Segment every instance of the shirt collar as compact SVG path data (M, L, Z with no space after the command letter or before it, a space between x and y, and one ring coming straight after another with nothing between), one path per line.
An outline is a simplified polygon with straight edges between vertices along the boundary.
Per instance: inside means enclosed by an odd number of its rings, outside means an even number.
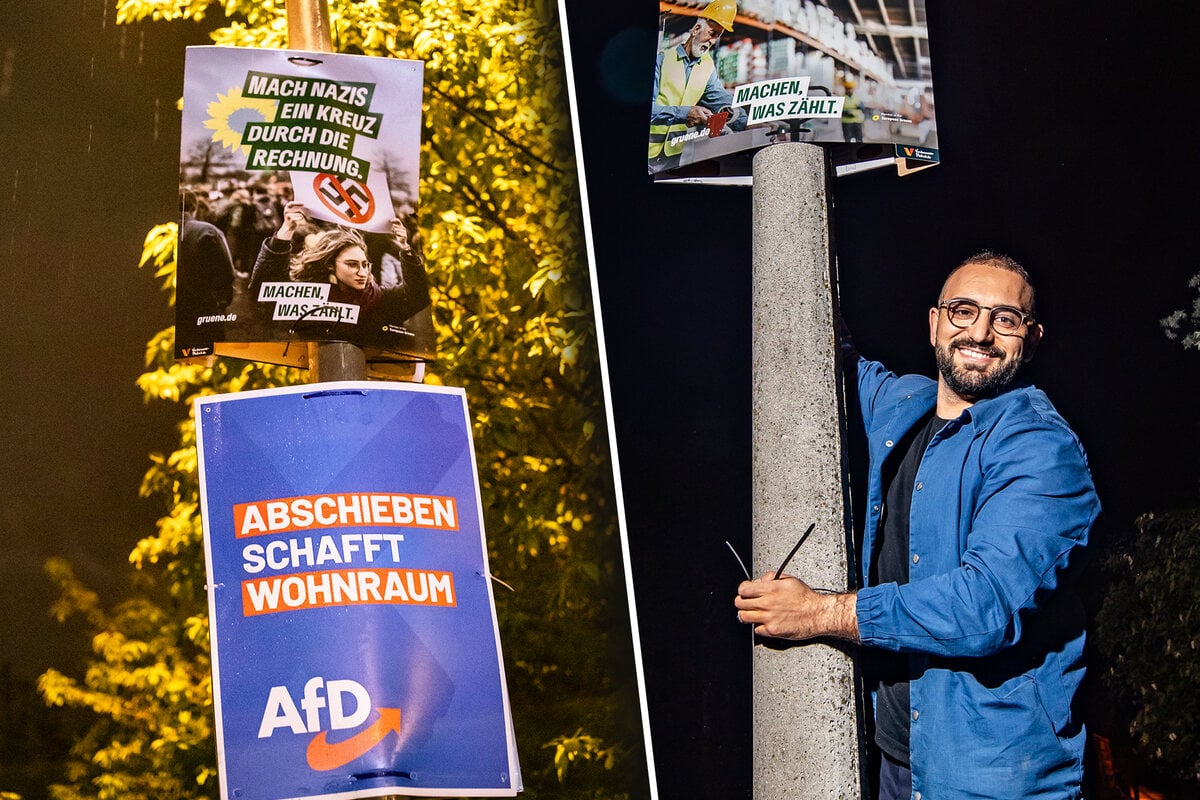
M1007 388L997 395L980 400L963 410L957 419L964 425L970 425L977 430L988 427L1003 414L1010 404L1019 396L1023 395L1033 388L1032 383L1026 379L1018 378Z
M682 44L677 45L677 49L680 59L689 67L694 66L700 62L709 53L703 53L700 57L692 58L688 53L685 45L681 43Z

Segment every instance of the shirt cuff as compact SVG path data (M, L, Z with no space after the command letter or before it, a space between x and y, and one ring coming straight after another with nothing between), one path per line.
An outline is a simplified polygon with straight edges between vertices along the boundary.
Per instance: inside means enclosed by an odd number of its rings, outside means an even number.
M895 592L896 584L890 584L868 587L858 590L856 602L856 617L860 642L864 644L878 645L882 644L879 638L878 624L883 613L885 597L889 590Z

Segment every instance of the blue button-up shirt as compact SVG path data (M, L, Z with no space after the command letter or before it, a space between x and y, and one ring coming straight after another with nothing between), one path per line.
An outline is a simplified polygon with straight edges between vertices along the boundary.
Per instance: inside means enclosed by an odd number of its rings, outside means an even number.
M863 644L910 654L910 752L914 799L955 800L962 798L1078 798L1081 792L1085 731L1073 703L1083 676L1084 624L1082 608L1065 585L1069 567L1078 562L1100 508L1081 443L1040 390L1022 383L993 398L978 401L939 431L928 445L915 478L909 524L909 583L868 586L857 593L857 620ZM897 376L876 362L857 361L859 400L868 439L870 465L861 575L864 586L871 571L870 557L883 509L881 467L907 431L936 405L936 382L922 376Z

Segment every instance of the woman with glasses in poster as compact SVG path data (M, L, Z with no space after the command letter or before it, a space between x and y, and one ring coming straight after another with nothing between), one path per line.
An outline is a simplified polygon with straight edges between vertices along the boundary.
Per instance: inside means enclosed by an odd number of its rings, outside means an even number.
M251 298L264 301L260 290L264 283L288 281L329 287L323 303L313 307L307 314L310 321L354 322L338 306L358 306L357 323L362 325L365 317L377 318L383 322L399 322L407 319L430 304L428 279L421 256L411 247L409 234L401 217L392 220L392 238L401 256L397 259L402 273L386 286L381 286L372 269L366 240L357 230L343 228L315 229L302 203L293 201L285 205L282 223L274 235L264 241L253 270L250 284ZM303 300L310 303L320 296L315 292Z

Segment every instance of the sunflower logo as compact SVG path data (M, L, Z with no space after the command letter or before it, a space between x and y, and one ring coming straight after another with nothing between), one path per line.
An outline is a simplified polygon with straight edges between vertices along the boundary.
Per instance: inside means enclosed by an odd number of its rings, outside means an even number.
M233 87L225 94L217 93L217 99L207 105L208 118L203 125L214 131L211 138L231 151L241 150L244 155L249 156L251 146L242 144L243 131L248 122L274 122L278 101L262 98L244 98L241 87Z

